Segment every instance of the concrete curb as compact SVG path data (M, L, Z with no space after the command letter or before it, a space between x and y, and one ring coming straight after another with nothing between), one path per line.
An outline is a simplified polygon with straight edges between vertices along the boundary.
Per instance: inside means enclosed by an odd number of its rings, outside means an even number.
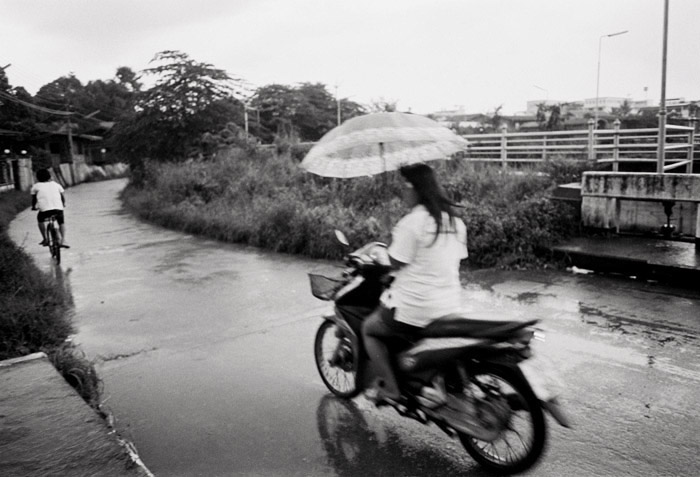
M0 361L0 368L7 367L26 362L31 361L38 359L47 358L46 354L42 352L38 352L32 354L16 358Z
M0 476L92 475L129 476L149 477L153 476L141 460L133 444L120 437L104 418L86 403L58 372L44 353L35 353L22 357L0 361Z

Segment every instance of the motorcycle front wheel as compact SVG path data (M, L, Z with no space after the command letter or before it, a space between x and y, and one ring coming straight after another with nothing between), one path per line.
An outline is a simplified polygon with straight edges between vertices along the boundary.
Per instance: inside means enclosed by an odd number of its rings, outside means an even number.
M314 346L314 353L316 365L323 382L332 393L340 397L347 398L354 397L360 390L358 385L359 351L348 336L332 321L323 321L316 334Z
M482 418L488 421L488 425L496 425L500 427L500 431L494 439L487 441L459 432L459 438L468 453L482 466L498 474L511 474L521 472L533 466L543 453L546 442L546 426L544 414L539 401L522 375L514 370L506 367L485 365L472 370L469 383L464 383L464 394L483 410Z

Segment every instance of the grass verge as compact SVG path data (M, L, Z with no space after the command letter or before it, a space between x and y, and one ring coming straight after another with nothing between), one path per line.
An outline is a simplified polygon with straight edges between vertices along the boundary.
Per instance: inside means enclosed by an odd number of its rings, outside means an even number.
M353 179L333 179L319 177L299 169L297 158L263 152L251 153L233 149L211 160L180 163L147 163L138 184L132 182L122 193L125 204L137 215L164 226L225 241L249 244L275 251L336 260L342 253L332 231L337 228L344 231L353 245L375 240L388 241L390 228L405 212L400 197L401 179L396 171L377 177L361 177ZM432 162L448 193L464 206L457 211L467 225L469 232L470 261L473 266L514 268L544 263L549 259L541 254L552 244L575 231L578 226L575 211L566 204L549 200L550 191L561 177L574 177L580 166L562 161L546 164L538 170L521 171L515 174L461 160Z
M8 225L17 213L31 205L31 196L26 192L11 191L0 193L0 311L0 360L17 357L40 351L45 352L56 368L64 377L93 408L98 409L100 400L100 382L97 377L93 363L86 358L79 349L67 340L73 330L70 317L72 301L71 295L51 277L38 269L30 257L10 239L7 233Z

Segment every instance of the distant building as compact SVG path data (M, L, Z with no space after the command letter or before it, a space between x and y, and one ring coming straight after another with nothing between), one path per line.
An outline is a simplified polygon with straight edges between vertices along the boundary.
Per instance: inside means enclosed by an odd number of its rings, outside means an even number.
M667 119L679 119L688 120L692 117L697 117L700 109L700 100L696 101L688 101L683 98L674 98L666 100ZM637 108L637 114L657 114L660 107L658 104L648 104Z
M536 129L538 126L536 115L505 115L501 117L503 124L507 126L508 130L512 132L529 130Z
M442 110L428 115L443 126L454 129L465 129L469 128L476 129L480 127L483 122L488 120L488 116L480 113L469 114L465 112L464 108L461 108L453 110Z
M553 106L559 106L560 119L557 129L570 130L587 129L589 120L594 116L596 98L589 98L578 101L542 100L528 100L526 111L512 115L501 115L501 125L505 125L512 132L541 130L548 121ZM628 127L648 127L649 117L658 115L659 104L650 99L640 100L618 97L598 97L598 129L612 128L615 119L621 118ZM463 106L452 110L444 110L428 115L441 124L463 134L468 133L494 132L492 124L493 113L487 114L468 114ZM688 121L693 117L700 117L700 100L688 101L683 98L673 98L665 100L669 120ZM540 105L547 107L544 112L544 118L536 116ZM629 108L624 115L620 115L620 109L626 104ZM700 128L700 123L695 124Z
M583 108L589 110L594 111L597 103L599 111L611 113L614 108L618 108L626 101L630 101L626 98L616 97L600 97L598 98L588 98L584 100Z
M646 99L644 100L638 100L630 101L630 104L632 111L633 114L636 114L643 108L653 107L655 103L651 100ZM658 109L658 105L654 106Z
M560 100L552 100L546 99L548 100L537 99L539 100L533 100L527 101L526 114L531 116L536 115L540 104L547 106L551 106L558 105L564 102Z

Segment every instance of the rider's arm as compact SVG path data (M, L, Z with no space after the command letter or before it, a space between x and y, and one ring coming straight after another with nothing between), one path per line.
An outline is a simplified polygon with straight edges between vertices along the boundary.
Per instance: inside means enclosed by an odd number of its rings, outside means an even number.
M395 259L390 255L389 256L392 270L398 270L407 265L407 263L399 261Z
M37 196L36 194L32 194L32 210L36 210L37 202Z
M64 194L62 193L60 193L62 202L64 208L66 207L66 203Z
M392 232L392 241L388 248L388 253L391 265L393 270L398 270L413 261L417 247L417 239L415 231L415 216L408 215L401 219L394 228Z

